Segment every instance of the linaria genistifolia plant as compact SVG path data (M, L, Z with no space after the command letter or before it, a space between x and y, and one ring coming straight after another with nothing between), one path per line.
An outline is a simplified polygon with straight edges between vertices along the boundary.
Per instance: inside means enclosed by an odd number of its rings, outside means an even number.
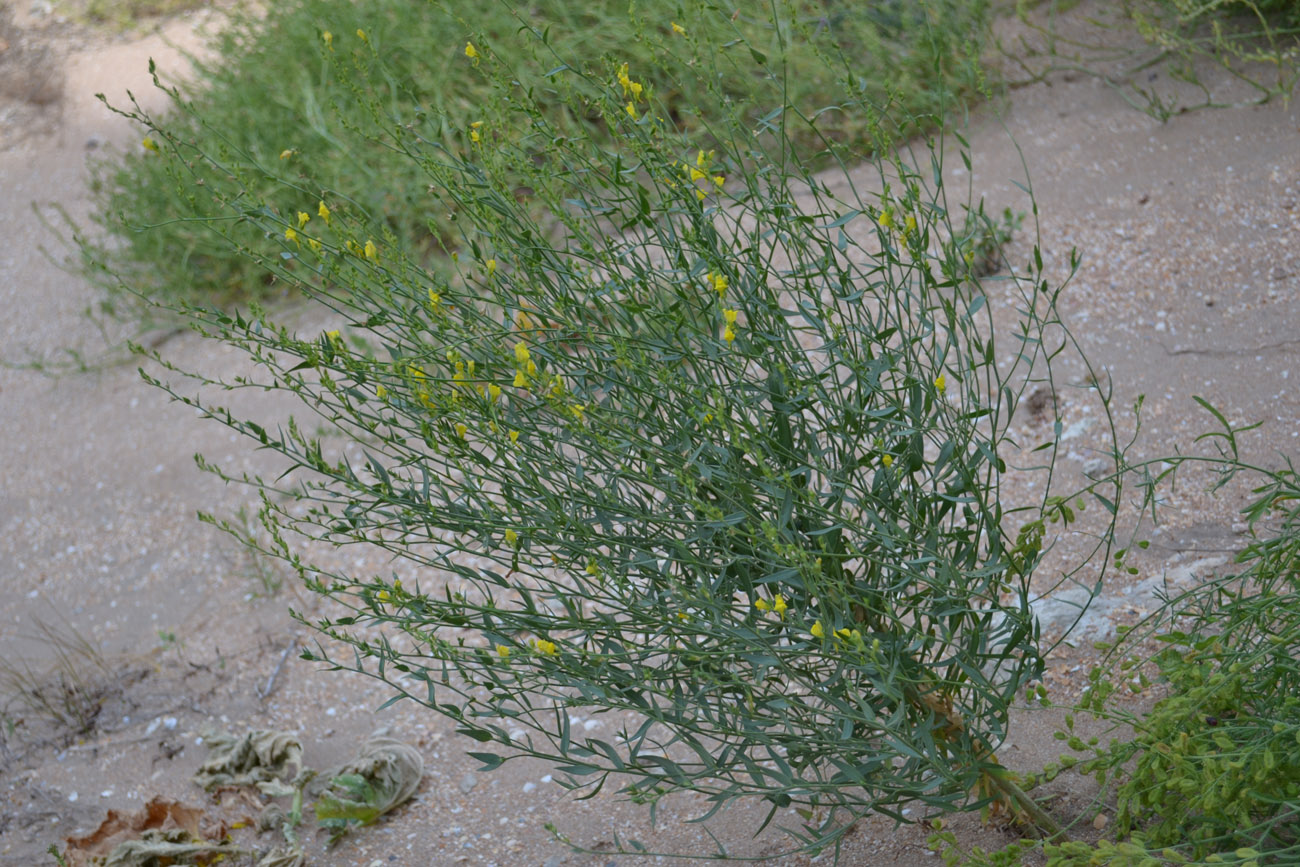
M766 42L693 40L697 18L725 27L711 7L692 7L675 20L635 22L663 59L652 78L616 57L548 57L548 34L520 23L519 44L466 30L460 56L492 93L447 143L445 117L432 109L394 109L382 86L383 53L364 32L334 35L322 51L373 117L368 134L421 169L429 197L457 228L449 279L425 268L347 199L300 180L294 207L276 211L253 195L223 198L229 219L209 223L220 234L236 220L256 224L280 249L260 266L332 310L333 324L306 336L274 322L269 312L187 311L197 328L248 352L259 375L223 382L216 375L189 374L210 386L268 388L297 396L331 436L322 440L301 423L258 424L151 376L151 380L290 462L287 476L247 479L261 489L268 550L293 566L309 588L343 607L311 624L327 637L308 656L386 680L395 693L455 719L486 770L523 755L551 760L563 785L588 795L615 779L625 796L652 806L675 791L702 793L716 810L741 797L800 811L804 823L786 829L800 849L828 846L860 814L1001 806L1050 832L1056 828L996 760L1014 697L1041 671L1043 650L1029 606L1031 578L1049 540L1044 522L1073 518L1071 507L1050 493L1055 443L1025 453L1041 478L1036 502L1010 503L1001 494L1013 410L1031 375L1052 387L1051 361L1078 348L1054 312L1061 286L1048 281L1036 246L1026 267L987 277L988 237L1002 231L969 196L953 201L944 188L944 141L894 149L900 131L935 127L938 118L890 117L844 57L827 50L827 72L839 77L840 101L816 110L787 102L781 50L790 28L816 26L773 4ZM851 114L874 133L875 153L849 152L826 139L822 152L803 158L790 142L816 135L826 114ZM379 548L394 562L390 576L348 574L308 556L318 543ZM685 133L661 109L660 92L701 92L708 125ZM164 159L203 161L220 172L222 154L196 151L138 112ZM604 125L601 137L556 130L539 104L560 102ZM571 726L570 710L606 714L611 738ZM752 101L732 101L716 82L739 75L755 83Z

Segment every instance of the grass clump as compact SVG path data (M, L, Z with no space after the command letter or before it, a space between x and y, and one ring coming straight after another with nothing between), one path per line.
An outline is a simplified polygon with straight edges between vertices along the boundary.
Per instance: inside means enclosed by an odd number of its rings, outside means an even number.
M101 650L69 624L37 619L32 633L10 637L41 648L41 659L28 658L16 652L0 653L0 747L7 749L7 743L21 739L46 740L64 744L93 731L105 706L122 693L124 683L135 675L123 673L119 663L105 658Z
M857 114L835 106L847 81L857 97L896 104L905 114L927 115L979 85L976 57L988 17L986 0L874 3L864 8L847 0L766 4L688 4L648 14L625 0L542 0L519 12L503 1L477 4L415 0L295 0L270 6L263 17L236 12L176 96L176 107L142 148L97 164L93 184L99 234L82 240L81 271L108 291L107 310L145 314L118 278L151 297L219 304L276 297L293 286L252 267L214 228L228 202L257 202L273 214L290 219L304 200L328 199L376 236L385 233L429 263L457 241L445 207L431 196L419 166L383 144L349 132L371 123L372 104L358 97L358 89L375 96L383 113L436 117L439 126L423 133L448 147L506 95L479 75L464 50L470 41L489 53L498 44L522 51L529 61L515 87L529 92L556 135L610 141L598 106L566 101L553 87L560 56L584 74L604 74L600 58L616 56L657 81L656 104L670 122L696 132L695 142L706 149L724 111L757 122L770 107L757 99L780 74L787 103L807 113L821 110L815 129L798 130L790 143L808 153L823 149L822 137L851 154L864 154L875 146ZM240 245L265 255L275 245L250 221L231 227ZM706 63L714 76L680 75L673 65ZM160 159L154 141L175 143L174 159ZM216 172L199 154L221 155L222 169ZM536 33L535 40L514 40L520 28Z

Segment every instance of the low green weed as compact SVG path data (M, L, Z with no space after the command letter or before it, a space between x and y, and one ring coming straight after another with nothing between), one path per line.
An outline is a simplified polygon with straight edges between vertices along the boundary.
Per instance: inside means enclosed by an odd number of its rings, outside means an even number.
M1300 861L1300 509L1300 477L1289 460L1274 469L1242 460L1237 436L1246 428L1233 428L1222 414L1201 400L1221 427L1200 438L1220 446L1215 457L1181 456L1125 468L1140 478L1147 508L1155 508L1156 493L1190 465L1207 463L1218 471L1219 488L1239 476L1256 480L1253 500L1242 510L1252 534L1231 573L1212 578L1166 602L1156 614L1121 636L1104 665L1095 669L1077 713L1089 713L1114 725L1115 736L1107 742L1077 736L1073 714L1057 737L1073 751L1044 772L1046 777L1068 770L1092 776L1115 799L1104 806L1115 817L1099 842L1050 841L1042 845L1048 867L1161 867L1165 865L1290 865ZM1039 844L1021 843L997 853L963 852L952 835L941 831L932 841L951 863L980 867L1002 864ZM1133 712L1116 697L1158 685L1160 696L1148 712Z
M1115 677L1098 676L1083 705L1131 727L1136 735L1097 750L1077 767L1103 781L1118 779L1115 829L1129 847L1137 846L1173 863L1288 864L1300 859L1300 580L1300 477L1288 461L1280 470L1248 465L1237 454L1233 429L1219 435L1232 447L1223 457L1225 475L1249 474L1259 480L1254 499L1244 510L1253 538L1235 560L1240 568L1168 601L1159 618L1128 635L1120 653L1148 636L1165 646L1151 658L1168 693L1142 716L1116 711L1106 699L1120 686ZM1066 867L1097 863L1130 863L1116 860L1099 862L1062 850L1051 863ZM1118 670L1119 679L1130 680L1139 660L1130 653Z
M158 311L135 302L134 290L165 300L218 304L278 298L297 287L256 268L238 247L270 256L277 246L254 222L229 215L227 208L257 203L271 213L290 220L305 200L326 199L377 238L387 233L428 267L445 269L445 250L459 235L417 163L382 143L348 133L372 123L373 98L383 113L439 119L421 134L450 148L509 95L479 75L463 53L467 42L519 49L529 61L515 87L528 92L555 135L610 141L599 106L571 103L552 87L564 59L585 74L596 74L602 57L616 56L657 81L656 104L669 122L692 132L697 147L715 148L714 129L732 112L755 124L769 108L759 100L779 73L786 101L817 121L791 133L791 145L810 155L833 143L845 154L864 154L876 145L858 113L837 106L842 83L851 82L855 98L895 104L903 115L925 117L981 84L976 57L988 17L986 0L875 3L866 8L845 0L719 5L693 2L650 10L622 0L542 0L517 13L509 3L426 2L422 0L292 0L269 6L262 16L237 11L177 94L176 107L144 145L98 162L92 170L97 229L80 235L74 267L106 292L103 311L131 317ZM678 64L708 64L714 77L679 74ZM165 139L175 144L175 159L164 159L152 148ZM515 40L520 27L535 33L535 39ZM220 157L220 171L202 158L203 154Z

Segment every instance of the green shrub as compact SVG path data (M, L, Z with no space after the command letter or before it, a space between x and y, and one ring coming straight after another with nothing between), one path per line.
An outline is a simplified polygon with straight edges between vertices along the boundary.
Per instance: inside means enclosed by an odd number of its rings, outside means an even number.
M814 111L791 105L782 59L719 11L700 11L727 50L664 34L659 64L643 69L616 56L535 66L532 54L553 52L544 33L521 32L522 44L466 33L454 41L486 94L468 120L420 101L394 103L378 50L333 44L321 60L372 118L366 143L348 129L346 147L385 147L452 226L453 268L435 272L393 227L377 229L360 207L308 180L281 187L270 206L257 178L154 125L160 163L235 180L238 195L196 186L215 213L207 228L269 277L330 307L336 327L298 336L257 306L245 314L189 307L195 326L248 352L260 376L225 384L285 392L304 402L333 439L309 435L301 424L263 425L154 382L289 461L287 481L258 480L267 544L245 531L245 541L289 562L309 588L341 606L312 625L328 638L307 656L384 679L397 693L457 720L461 734L496 749L472 753L488 769L522 755L554 761L562 784L588 794L617 777L627 798L652 806L676 791L703 793L714 811L741 797L799 810L806 824L787 830L802 848L824 847L864 812L999 806L1053 828L996 759L1014 697L1043 667L1028 585L1043 552L1045 520L1072 520L1075 510L1048 491L1056 444L1039 448L1042 499L1014 506L1000 498L1011 415L1029 373L1050 380L1050 361L1075 349L1036 249L1022 274L1004 274L995 300L984 290L997 239L1011 229L943 186L942 141L899 152L889 144L932 118L893 122L839 51L826 58L841 79L834 129L859 128L870 134L875 161L852 173ZM304 542L375 547L396 559L391 576L352 575L307 556ZM744 62L753 64L754 105L740 105L719 85ZM568 713L578 707L610 715L612 738L574 729ZM697 94L690 124L671 119L675 93ZM242 242L244 226L274 247L271 256ZM565 113L585 114L595 126L564 126Z
M540 0L518 17L507 3L428 2L424 0L293 0L268 7L265 18L236 14L178 95L177 110L157 124L177 149L177 160L162 160L146 146L96 165L93 185L101 239L85 243L84 273L108 291L108 309L121 314L146 314L111 272L152 297L217 304L277 297L294 285L276 282L212 231L212 221L228 218L227 206L256 202L285 218L305 199L328 198L377 233L386 231L429 266L456 235L417 164L384 145L347 132L371 124L371 106L355 92L360 87L379 100L384 114L438 118L436 128L421 128L429 139L451 147L490 104L506 97L468 64L462 50L469 39L489 49L500 42L522 52L521 81L556 134L610 141L597 105L570 104L550 93L550 73L565 58L586 74L601 74L600 58L616 55L656 81L656 103L669 121L694 132L697 146L709 149L721 112L737 112L755 123L768 108L759 98L770 90L770 75L781 73L785 101L807 113L826 107L815 128L796 131L791 142L807 154L823 149L823 135L853 154L874 146L859 114L834 108L843 81L851 80L858 97L897 104L905 114L928 115L979 83L979 68L968 60L986 29L986 0L874 3L864 10L848 0L803 0L778 6L689 3L649 18L625 0ZM243 220L227 234L263 256L272 249L255 224ZM706 61L715 77L683 75L675 64ZM538 26L537 39L518 40L516 30ZM220 171L202 159L201 153L220 157Z

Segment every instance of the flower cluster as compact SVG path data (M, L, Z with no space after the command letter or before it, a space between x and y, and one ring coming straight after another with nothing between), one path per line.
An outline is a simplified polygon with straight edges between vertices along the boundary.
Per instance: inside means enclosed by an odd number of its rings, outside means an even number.
M645 99L643 85L631 79L628 72L628 63L623 63L618 69L616 77L622 89L624 98L627 99L625 110L628 115L635 120L639 118L639 114L635 104Z

